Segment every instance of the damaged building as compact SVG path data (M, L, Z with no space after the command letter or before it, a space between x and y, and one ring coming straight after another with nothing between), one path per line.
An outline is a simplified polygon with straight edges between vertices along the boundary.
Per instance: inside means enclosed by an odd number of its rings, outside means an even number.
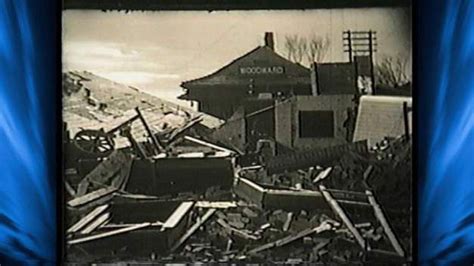
M265 45L259 46L231 62L215 72L203 77L192 80L186 81L181 84L185 91L183 95L178 98L197 102L199 111L210 114L223 119L227 119L234 114L244 99L251 98L265 98L282 97L285 95L311 95L311 83L309 77L309 69L301 65L293 63L275 52L273 34L269 32L265 34Z
M73 263L193 263L322 263L326 264L369 263L379 265L411 263L412 259L411 202L412 98L371 95L365 95L358 85L358 76L368 73L366 58L361 57L350 62L314 64L311 69L287 60L274 51L273 33L265 33L265 43L208 76L181 83L186 93L179 98L198 102L198 111L173 104L133 88L100 77L88 72L66 72L63 77L64 132L63 136L64 166L66 261Z

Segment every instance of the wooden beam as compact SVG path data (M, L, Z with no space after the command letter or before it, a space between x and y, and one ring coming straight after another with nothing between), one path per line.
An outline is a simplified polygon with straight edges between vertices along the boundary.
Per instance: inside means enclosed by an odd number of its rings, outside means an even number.
M130 176L134 161L131 157L130 160L126 162L124 167L122 167L119 173L120 176L123 176L123 178L121 181L121 183L119 183L117 188L122 191L125 191L127 185L129 181Z
M165 151L165 149L158 139L155 136L149 127L145 119L141 113L138 107L135 108L140 120L144 126L149 136L152 140L154 146L157 151L157 153L160 153L161 151Z
M363 175L363 180L366 181L367 181L368 177L370 176L374 169L374 166L373 165L369 165L365 171Z
M65 180L64 181L64 182L66 190L70 196L74 197L76 196L76 192L75 191L69 183Z
M199 116L197 117L196 117L191 120L182 127L174 130L171 134L167 141L167 143L168 145L173 143L178 137L178 136L182 134L186 131L202 121L203 119L203 118Z
M73 233L81 229L109 207L109 205L103 205L96 208L86 215L81 219L69 228L66 232L68 234Z
M192 235L215 213L216 209L209 209L202 217L198 219L198 220L172 247L171 250L171 252L173 252L180 246Z
M139 118L139 115L135 115L121 123L117 126L113 128L107 130L106 134L110 134L115 132L130 124Z
M236 152L229 149L213 144L206 141L200 140L199 139L188 136L184 136L184 140L185 139L192 142L215 149L219 151L228 152L232 154L236 154L234 153Z
M148 157L144 148L140 143L136 141L131 132L131 130L125 130L127 131L123 132L125 137L128 139L132 146L132 148L136 149L138 152L140 156L140 158L147 159L148 159ZM138 115L137 116L138 118Z
M366 191L367 196L369 201L373 208L375 213L375 215L380 222L384 230L384 231L392 245L395 250L399 256L404 257L405 253L388 222L385 217L382 210L379 205L375 199L374 195L370 191Z
M81 231L81 234L88 234L90 233L103 224L110 220L110 213L105 213L97 218L97 219L88 226Z
M249 180L244 178L239 178L239 181L246 184L247 185L260 192L264 192L265 190L264 188Z
M106 187L108 188L103 188L92 192L82 196L76 198L69 201L68 202L67 204L72 207L77 207L93 201L112 193L118 190L114 187Z
M168 228L172 228L176 226L179 222L188 212L193 206L195 202L182 202L168 218L163 225L161 230L163 231Z
M111 186L115 187L120 190L123 190L125 186L128 181L131 170L133 159L129 157L129 160L127 160L121 165L119 170L117 174L111 182Z
M287 214L287 218L283 226L283 231L285 232L289 230L294 215L293 212L290 212Z
M326 200L331 207L334 212L340 217L342 221L349 230L363 250L370 250L370 248L367 242L366 242L348 217L338 203L331 195L326 189L324 186L320 185L319 188L323 195Z
M217 218L217 223L223 227L229 235L235 235L241 238L243 238L247 240L257 240L260 238L253 235L247 233L241 230L236 229L231 226L225 221L221 218L219 218L218 220Z
M316 183L328 177L331 172L333 168L331 167L329 167L319 173L315 179L314 178L313 183Z
M111 224L107 223L100 226L100 228L122 228L129 227L137 225L138 224ZM163 224L163 222L158 221L156 222L151 223L150 227L161 227Z
M68 241L67 244L69 245L73 245L91 241L96 240L103 238L112 236L129 232L148 227L152 224L148 222L147 222L124 228L112 231L99 234L91 236L80 238Z
M316 227L303 230L298 233L294 235L291 235L267 244L258 247L253 249L248 252L249 255L255 255L255 254L263 251L269 249L276 247L280 247L297 240L314 233L322 233L320 232L331 230L333 226L329 223L327 222L323 222L323 223Z
M122 174L122 168L127 166L131 161L131 157L125 153L121 151L115 150L106 159L102 161L90 172L83 178L79 184L77 192L77 196L82 196L86 194L88 189L90 185L97 187L103 187L111 185L118 187L116 182L121 182L124 178ZM119 175L117 178L117 174Z
M200 208L211 208L222 209L233 208L238 207L238 206L237 202L233 201L197 201L195 205L193 206Z

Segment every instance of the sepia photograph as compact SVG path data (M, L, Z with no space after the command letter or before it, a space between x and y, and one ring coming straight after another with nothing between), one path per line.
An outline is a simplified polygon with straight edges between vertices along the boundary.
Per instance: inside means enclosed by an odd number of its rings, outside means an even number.
M384 7L265 10L108 11L84 9L62 10L62 82L64 217L65 264L112 264L129 265L187 263L408 265L412 263L413 242L412 193L412 127L412 7L382 6Z

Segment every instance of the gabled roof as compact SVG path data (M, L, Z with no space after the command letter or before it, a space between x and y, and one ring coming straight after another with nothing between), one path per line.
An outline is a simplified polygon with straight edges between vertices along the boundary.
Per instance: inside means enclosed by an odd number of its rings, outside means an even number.
M304 66L294 63L279 55L270 48L266 46L260 46L235 59L231 62L218 70L210 74L203 77L183 82L181 86L188 89L197 87L215 85L239 85L244 83L248 83L248 79L253 79L255 85L265 82L265 84L277 84L281 85L301 83L304 84L310 84L310 70ZM281 67L284 69L284 73L274 74L276 73L259 74L243 74L240 72L242 67ZM271 75L271 79L267 78Z

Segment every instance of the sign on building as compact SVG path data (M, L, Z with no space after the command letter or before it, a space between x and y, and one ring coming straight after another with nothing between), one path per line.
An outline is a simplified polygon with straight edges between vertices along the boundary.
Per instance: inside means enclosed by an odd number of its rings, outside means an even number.
M269 67L263 66L251 66L247 67L240 67L240 74L245 75L256 75L275 74L284 74L285 70L283 66L267 66Z

